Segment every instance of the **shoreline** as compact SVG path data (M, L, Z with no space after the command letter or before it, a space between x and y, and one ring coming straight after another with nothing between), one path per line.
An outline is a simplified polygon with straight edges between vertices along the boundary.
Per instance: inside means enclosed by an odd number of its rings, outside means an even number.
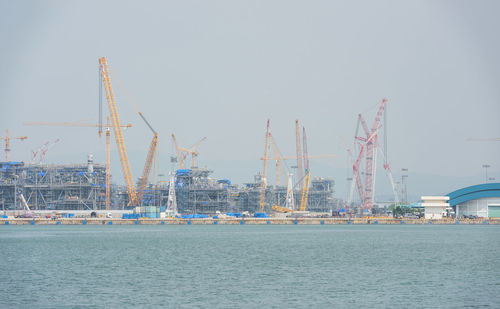
M474 219L379 219L373 218L369 219L357 218L267 218L232 218L214 219L210 218L196 219L176 219L178 218L156 219L145 218L135 219L91 218L61 218L56 220L52 219L42 219L18 218L6 219L4 218L0 220L0 225L192 225L260 225L364 225L402 225L406 224L415 225L433 224L444 225L458 225L462 224L471 225L500 225L500 218Z

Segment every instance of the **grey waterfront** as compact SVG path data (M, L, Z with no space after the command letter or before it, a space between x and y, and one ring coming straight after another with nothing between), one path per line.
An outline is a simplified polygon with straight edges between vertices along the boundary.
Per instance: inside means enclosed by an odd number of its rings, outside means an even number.
M425 308L500 307L500 270L497 259L500 249L500 225L351 225L281 226L231 225L81 226L0 226L0 308L154 308L158 307L251 308L306 308Z

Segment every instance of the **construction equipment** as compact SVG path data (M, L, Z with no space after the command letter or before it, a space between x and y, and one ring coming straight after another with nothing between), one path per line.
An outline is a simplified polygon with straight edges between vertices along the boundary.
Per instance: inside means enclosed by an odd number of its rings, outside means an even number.
M292 174L289 174L288 177L287 194L286 196L285 207L284 207L277 205L273 205L272 208L275 211L283 213L291 213L295 211L295 201L293 193L294 188L293 187Z
M113 129L117 146L119 151L119 155L123 174L125 180L127 191L129 198L129 205L137 205L137 196L131 172L130 165L125 146L116 103L113 90L111 83L109 69L106 58L104 57L99 58L100 70L102 76L102 80L108 104L110 116L112 121Z
M299 121L297 118L295 122L296 146L297 167L298 176L298 180L301 181L303 177L302 158L302 150L300 132L300 128ZM299 190L302 190L302 186L300 182L299 185Z
M177 216L179 214L178 213L175 188L175 173L171 172L170 175L169 190L167 204L166 210L166 214L171 217Z
M309 192L310 184L310 180L309 159L307 147L307 140L306 135L305 128L303 128L303 154L302 156L305 170L305 174L304 179L299 179L297 185L302 183L301 200L299 211L302 212L306 211L307 207ZM273 205L272 208L275 211L282 213L291 213L295 212L295 200L293 194L292 175L290 174L288 178L287 194L285 207L277 205Z
M270 131L269 133L270 125L270 121L268 118L267 122L265 138L264 157L262 169L261 179L260 192L260 201L259 203L260 207L260 211L263 212L265 207L265 197L267 186L267 162L270 143Z
M281 154L281 153L274 138L270 133L271 144L273 148L275 156L274 161L275 159L275 180L276 186L279 186L280 182L280 172L282 172L284 180L285 178L286 180L286 173L282 166L281 162L285 160ZM262 161L265 158L261 158Z
M137 198L138 198L138 202L142 204L142 200L144 193L145 188L147 184L152 164L154 160L158 143L158 133L156 132L145 118L141 112L138 112L141 117L151 130L154 135L150 145L147 157L143 171L142 175L139 181L139 188Z
M20 199L25 211L30 212L31 212L31 210L28 205L24 196L22 193L19 193L19 195Z
M110 74L106 59L103 57L99 59L102 76L102 83L104 86L108 103L110 115L112 120L115 137L119 149L120 159L122 166L122 170L126 181L129 198L129 205L142 205L142 200L145 188L147 185L150 172L156 155L158 143L158 134L144 116L137 108L133 101L129 99L138 114L153 133L153 138L150 145L142 175L139 179L139 189L136 193L130 169L130 165L128 159L119 121L117 109L113 91L110 80ZM99 123L99 130L103 126ZM125 89L122 88L128 96L128 94ZM98 134L102 134L101 129ZM100 113L101 111L101 104L100 105Z
M5 155L5 161L8 162L9 162L9 154L11 150L10 147L10 140L13 139L21 140L22 141L28 138L27 136L14 137L10 137L9 135L9 131L7 130L6 129L6 134L4 137L0 137L0 139L6 140L5 141L5 149L4 147Z
M368 127L361 114L359 116L363 129L366 135L366 140L363 140L366 144L365 179L365 197L364 208L369 211L371 211L373 205L375 189L376 171L376 164L378 144L378 131L380 124L381 119L387 100L383 99L378 110L375 120L373 123L371 130Z
M105 197L105 206L106 210L110 210L110 190L111 186L110 159L110 129L109 116L107 119L107 124L105 128L106 142L106 163L105 178L106 176L105 184L106 188Z
M65 126L86 127L96 127L100 128L102 127L106 128L108 126L104 125L96 124L92 123L76 122L25 122L22 124L26 125L47 126ZM121 128L128 128L132 127L132 124L128 123L130 124L120 125Z
M193 168L197 167L197 165L195 161L196 157L200 154L196 151L196 149L201 143L207 139L206 136L199 140L199 141L188 148L188 151L185 151L187 157L187 153L190 153L191 155L191 168ZM184 158L185 160L185 157Z
M275 146L274 140L272 139L273 142L272 145L275 152L275 157L273 158L269 158L266 160L273 160L275 161L276 173L276 186L280 186L280 179L281 177L285 179L286 179L286 172L281 163L282 162L288 160L295 160L298 158L295 156L282 156L279 152L279 151ZM318 159L335 158L338 156L334 154L324 154L322 155L311 155L310 154L309 159ZM260 160L264 160L263 156L262 158L261 156ZM298 179L299 182L303 179ZM281 172L281 176L279 175Z
M194 144L188 148L182 147L178 145L177 140L174 133L172 133L172 137L174 144L174 145L176 152L177 160L179 163L179 168L184 170L185 166L185 160L187 157L187 155L191 155L191 168L193 168L197 167L196 160L195 161L196 157L200 154L196 151L196 149L202 142L206 140L206 137L204 137Z
M500 138L468 138L467 141L500 141Z
M49 144L41 150L39 158L39 164L42 164L46 154L48 150L50 150L54 145L60 141L59 137L58 139L57 139L53 142Z
M295 211L292 209L276 205L273 205L272 207L272 211L273 210L277 212L284 213L292 213Z
M359 144L359 153L356 161L351 159L353 171L353 183L355 182L359 196L367 213L371 212L374 200L377 151L378 147L378 132L381 126L381 120L385 110L387 99L383 99L379 106L375 119L371 128L369 128L361 113L358 116L358 120L355 138L355 142ZM394 194L395 194L395 200L398 200L396 188L392 176L387 159L387 154L384 153L384 167L390 179ZM363 185L360 174L360 166L363 156L365 159L365 184ZM358 135L358 131L360 124L365 134L364 137ZM346 146L348 152L351 158L353 157L350 149ZM349 200L352 198L352 194L350 194ZM386 152L386 147L383 151Z
M280 172L282 175L283 179L287 179L287 173L289 173L288 166L286 172L284 168L282 162L289 160L295 160L299 157L295 156L283 156L277 145L276 141L271 132L270 137L271 145L274 151L275 156L272 158L268 157L267 160L275 160L275 182L276 186L280 186ZM337 156L333 154L327 154L325 155L310 155L309 158L312 159L335 158ZM264 157L261 157L260 160L264 160ZM299 182L301 179L299 177Z
M287 189L286 202L285 207L289 209L296 209L295 204L294 191L293 184L293 180L292 174L289 174L288 181Z
M40 151L46 147L47 147L50 142L48 141L41 146L35 151L32 150L32 157L30 161L30 164L34 164L35 162L36 156L37 158L38 153L40 153Z
M360 152L355 162L351 150L344 141L343 141L349 155L351 161L351 165L353 170L353 176L351 179L351 183L349 195L347 201L347 205L350 205L352 203L353 197L354 188L356 187L358 189L358 193L362 201L364 200L364 194L362 181L360 175L360 165L362 158L364 149L364 145L361 145Z
M308 199L309 196L310 178L309 162L307 146L306 131L304 127L303 129L303 156L305 172L305 176L303 184L302 194L300 207L300 211L306 211L307 207Z
M386 152L384 152L386 151L382 152L384 161L384 165L383 166L390 181L394 196L394 202L396 205L399 204L399 196L398 194L396 185L394 181L393 175L388 162Z
M174 133L171 134L171 135L174 145L175 150L176 152L177 162L179 162L179 167L180 169L184 169L184 161L182 155L182 153L179 146L178 145L176 138Z

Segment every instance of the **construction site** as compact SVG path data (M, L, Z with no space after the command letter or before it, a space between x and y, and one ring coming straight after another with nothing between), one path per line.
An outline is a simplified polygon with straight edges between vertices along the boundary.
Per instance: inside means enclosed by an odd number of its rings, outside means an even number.
M306 128L300 126L299 119L295 120L295 144L296 152L294 156L283 156L271 132L271 121L267 120L263 142L263 154L260 159L262 168L251 183L236 185L228 179L214 179L211 170L197 167L198 146L205 141L206 137L189 147L180 146L174 133L169 136L175 152L170 158L159 158L158 148L159 134L136 106L137 115L150 128L152 137L141 176L135 179L132 175L122 130L133 125L121 123L107 61L103 56L99 59L100 79L99 122L94 124L64 122L60 123L40 122L24 122L27 126L58 126L67 127L76 126L97 128L99 137L104 134L106 141L106 160L104 164L94 162L93 155L88 153L87 161L80 164L44 164L44 155L58 140L46 143L32 153L31 162L11 161L9 155L11 141L21 142L27 140L28 136L10 137L8 130L2 138L5 142L5 161L0 163L0 204L3 212L14 212L30 216L37 212L104 211L118 210L139 213L149 213L152 217L190 215L213 215L222 213L271 214L277 216L340 215L349 213L362 215L371 214L374 203L376 162L380 130L383 126L387 99L377 105L377 112L373 125L369 127L363 116L359 114L354 147L345 146L351 158L352 180L348 201L335 197L335 182L333 178L316 177L311 174L309 159L336 158L334 154L318 155L309 155ZM123 180L124 186L111 182L110 155L112 148L111 136L114 136L123 178L116 175L112 179ZM158 181L160 159L169 161L176 167L169 171L169 181ZM383 165L392 185L395 203L399 202L398 194L387 159L386 149L382 149ZM287 159L295 165L288 168ZM357 132L360 127L363 131L363 135Z

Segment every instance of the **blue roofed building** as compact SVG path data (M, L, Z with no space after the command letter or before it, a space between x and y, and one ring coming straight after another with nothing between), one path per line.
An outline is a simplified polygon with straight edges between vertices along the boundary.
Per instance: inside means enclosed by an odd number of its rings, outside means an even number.
M500 183L486 183L484 184L474 185L457 190L448 194L450 206L454 209L456 217L469 216L474 216L487 218L488 217L500 217Z

